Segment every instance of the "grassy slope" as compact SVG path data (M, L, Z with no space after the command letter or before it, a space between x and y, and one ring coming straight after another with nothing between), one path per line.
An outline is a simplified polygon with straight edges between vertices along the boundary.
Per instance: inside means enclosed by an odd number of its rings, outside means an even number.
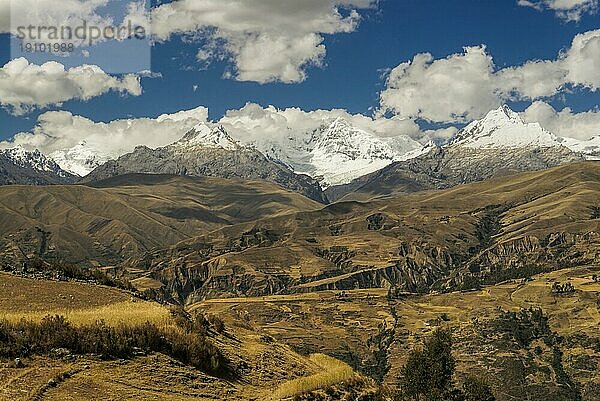
M592 219L592 209L599 204L600 182L599 162L588 162L570 165L539 172L527 173L480 183L466 185L443 191L394 196L369 203L349 202L334 204L319 210L229 226L205 236L183 241L167 253L154 255L158 270L166 268L164 276L169 276L181 266L187 266L191 275L200 266L211 266L213 277L229 279L234 271L255 277L259 290L262 282L277 281L282 277L291 279L292 291L352 288L356 285L365 286L361 281L362 272L383 269L409 257L408 271L412 262L433 279L440 276L440 261L449 264L441 268L456 268L467 262L487 264L531 256L532 263L559 263L544 253L542 242L550 235L570 241L578 235L592 234L587 242L573 245L572 251L583 260L590 260L600 253L600 219ZM271 230L279 236L276 241L248 247L228 249L230 242L240 238L253 229ZM478 232L478 225L485 217L487 207L502 209L499 213L498 232ZM199 254L197 244L210 243L215 249L206 257ZM324 257L323 252L335 247L343 247L350 252ZM373 228L368 221L374 218L382 218L381 226ZM489 244L482 245L481 235L489 235ZM407 255L399 253L399 247L405 247ZM370 285L385 286L386 282L374 283ZM303 277L303 282L293 281ZM229 295L237 294L232 290Z
M281 343L275 342L272 338L248 329L243 321L227 327L224 335L211 334L212 341L226 354L238 371L238 378L228 380L212 377L161 354L153 354L129 360L104 361L87 356L70 359L40 357L24 358L25 368L13 369L9 361L0 361L0 400L12 401L38 399L51 400L94 400L101 399L124 400L212 400L216 399L239 400L264 399L271 397L276 388L285 389L286 394L330 384L356 374L331 358L303 357ZM0 317L15 320L23 318L37 320L47 314L65 314L77 325L103 318L110 325L123 323L127 324L151 321L157 324L171 324L167 308L157 304L132 299L128 293L113 289L94 285L27 279L0 273ZM336 375L324 374L334 364L338 369ZM51 380L58 382L56 386L46 385Z
M95 259L101 264L118 261L151 249L172 245L191 236L209 232L227 225L302 210L311 210L317 208L318 204L300 195L287 192L280 187L265 182L164 176L145 176L133 175L96 183L96 187L88 186L51 186L47 187L13 186L0 187L0 234L4 240L0 244L0 251L8 256L21 257L25 254L41 254L45 257L61 256L70 261L88 262Z

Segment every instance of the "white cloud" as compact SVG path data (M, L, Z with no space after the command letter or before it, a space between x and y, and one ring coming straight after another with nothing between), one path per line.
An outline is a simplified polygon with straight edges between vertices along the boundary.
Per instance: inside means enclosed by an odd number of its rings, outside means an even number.
M18 145L30 150L37 149L46 154L68 150L84 143L86 149L92 149L104 156L114 158L131 151L137 146L142 145L154 148L172 143L178 140L196 124L208 122L208 109L204 107L159 116L155 119L143 118L117 120L107 123L97 122L63 111L48 112L39 116L37 124L32 131L16 134L12 141L0 143L0 148L13 147ZM343 109L307 111L296 108L278 109L272 106L264 108L257 104L250 103L238 110L229 110L222 119L213 123L223 125L233 137L244 143L254 143L261 146L267 143L288 143L289 138L301 139L309 137L312 132L325 124L329 124L337 118L344 118L355 126L380 137L394 137L405 135L424 141L441 134L432 130L425 135L413 121L396 118L373 118L359 114L351 114Z
M557 16L567 21L579 21L584 14L588 13L592 14L597 12L599 4L599 0L518 0L518 5L534 8L539 11L548 10L554 11Z
M109 0L60 0L60 7L55 0L0 0L0 32L5 33L16 33L15 28L19 26L27 26L31 25L38 26L75 26L80 24L83 20L100 26L104 26L112 21L96 14L96 10L106 5Z
M199 61L208 62L214 59L231 58L236 68L230 75L241 81L252 81L263 83L278 81L289 83L302 82L306 77L306 68L312 66L322 66L326 51L322 35L353 32L361 19L357 10L370 8L376 5L377 0L304 0L300 1L258 0L243 2L235 0L181 0L161 5L152 11L152 32L157 38L165 40L174 34L194 33L208 43L198 53Z
M0 0L0 33L10 33L25 39L24 43L69 43L75 46L87 46L114 39L125 39L126 33L119 34L111 39L101 34L106 28L126 27L128 21L134 23L140 22L145 26L147 17L144 13L143 0L131 0L123 3L122 15L107 15L110 0L61 0L58 7L56 0ZM63 32L68 27L74 35L69 36ZM94 32L82 30L84 26L88 28L93 28Z
M41 65L31 64L24 58L19 58L10 61L0 69L0 105L9 108L14 114L21 114L33 108L40 107L45 107L73 99L86 100L113 91L139 96L142 91L139 78L134 75L127 75L120 79L108 75L98 67L93 65L87 65L66 69L62 64L55 62L48 62Z
M560 53L556 59L543 61L536 60L530 61L520 66L497 69L493 62L492 56L487 53L485 46L465 48L463 53L455 54L436 60L428 53L416 55L413 60L399 65L389 73L385 88L380 95L381 112L390 112L403 118L420 118L430 121L452 123L464 123L480 118L490 110L509 100L533 100L553 96L572 86L585 88L595 92L600 86L600 29L577 35L568 50Z
M487 111L500 105L501 100L495 92L494 86L492 58L486 54L485 47L468 47L463 54L456 54L440 60L434 60L432 55L428 53L416 55L412 61L400 64L389 73L385 90L381 93L380 100L383 109L408 118L422 118L430 121L451 122L461 122L477 118Z
M577 35L574 39L571 48L563 55L559 59L558 64L562 63L562 67L568 72L567 81L576 85L580 85L594 91L600 88L600 29Z
M140 0L130 0L128 13L122 21L115 21L110 16L100 15L108 0L62 0L59 8L54 0L0 0L0 32L11 32L15 35L16 26L80 26L83 21L101 28L123 24L125 20L144 27L158 40L167 40L173 35L188 35L202 45L197 54L198 61L205 64L217 60L230 60L232 66L224 75L241 81L297 83L306 80L308 67L323 67L326 53L324 35L353 32L357 27L361 18L359 11L375 7L379 0L307 0L297 1L265 0L242 1L236 0L180 0L158 5L147 13Z
M74 115L66 111L57 111L47 112L39 116L37 124L31 132L18 134L9 142L0 142L0 148L21 146L29 150L38 149L43 153L51 154L57 151L70 149L84 143L86 148L93 149L103 155L114 158L132 151L136 146L145 145L153 148L169 144L179 139L188 131L198 123L208 121L208 110L204 106L194 109L171 114L162 115L155 119L147 118L116 120L108 123L96 122L83 117Z
M413 121L396 118L389 119L385 118L373 118L360 114L351 114L342 109L307 111L297 108L278 109L273 106L263 107L257 104L250 103L238 110L229 110L218 123L223 125L234 137L246 143L250 142L259 143L263 141L285 143L290 137L301 138L325 124L329 124L338 118L343 118L355 126L380 137L392 137L402 135L406 135L419 139L422 135L418 127Z
M522 113L523 119L527 122L538 122L549 131L559 136L574 138L581 140L587 140L595 136L600 135L600 111L599 109L579 113L575 113L568 107L560 111L556 111L552 106L542 101L536 101Z

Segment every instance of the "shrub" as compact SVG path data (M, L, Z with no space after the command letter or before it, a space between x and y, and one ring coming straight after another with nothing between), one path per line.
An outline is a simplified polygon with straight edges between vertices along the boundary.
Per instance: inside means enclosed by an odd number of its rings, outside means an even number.
M209 315L208 314L207 319L213 329L218 333L223 333L225 330L225 325L222 319L221 319L215 315Z
M48 263L36 257L27 263L27 270L30 271L44 273L53 275L65 280L75 280L92 281L99 284L107 286L119 288L134 292L136 291L135 287L127 280L110 277L104 272L98 269L87 269L77 265L60 262L54 263Z
M206 335L209 329L211 329L218 333L223 333L225 330L225 325L221 318L214 315L205 315L200 312L188 313L182 306L176 306L171 309L171 315L176 325L187 332L194 332Z
M481 378L473 376L468 376L463 383L463 389L464 397L465 401L495 401L495 397L487 381Z
M101 321L81 326L73 326L62 316L47 316L39 323L23 320L17 323L6 321L0 321L0 357L12 358L33 355L45 355L58 348L64 348L75 354L98 354L105 358L130 358L141 352L160 352L206 372L223 375L227 370L227 359L205 336L205 331L183 330L177 327L168 327L160 328L154 324L147 322L142 324L110 326Z
M568 294L574 293L575 291L573 284L568 282L564 284L562 284L558 282L554 282L552 286L551 291L552 293L557 295Z
M505 311L501 311L499 316L494 323L495 328L499 331L508 335L513 340L523 347L529 346L532 341L540 338L550 345L554 342L554 337L552 332L549 327L548 318L544 313L542 309L536 308L523 309L518 312Z

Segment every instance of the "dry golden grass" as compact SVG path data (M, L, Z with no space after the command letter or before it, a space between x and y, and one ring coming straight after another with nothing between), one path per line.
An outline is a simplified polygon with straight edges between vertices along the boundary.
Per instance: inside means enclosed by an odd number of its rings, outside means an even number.
M309 360L314 363L324 371L309 376L296 379L281 384L274 392L270 399L277 400L291 398L295 396L327 387L358 377L350 366L336 359L323 354L313 354L309 356Z
M83 325L102 320L108 325L129 324L135 325L150 322L160 326L168 324L170 311L157 303L131 299L131 294L117 289L83 283L40 280L19 277L6 274L0 274L0 319L15 322L25 319L38 322L48 315L62 315L75 325Z
M7 320L13 322L17 322L23 319L39 322L47 315L59 315L64 316L67 320L76 325L84 325L93 323L100 320L111 326L115 326L121 324L134 325L149 322L153 323L159 326L167 325L169 321L169 310L159 304L145 301L126 301L108 305L86 309L63 309L59 308L43 311L37 311L29 312L23 311L13 312L0 310L0 320Z

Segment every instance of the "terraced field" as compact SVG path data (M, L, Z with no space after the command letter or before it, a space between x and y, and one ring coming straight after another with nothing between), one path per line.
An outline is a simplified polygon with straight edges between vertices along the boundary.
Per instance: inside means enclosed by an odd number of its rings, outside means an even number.
M384 383L395 389L400 367L405 363L409 351L437 326L446 325L453 327L456 342L454 353L458 363L458 377L464 377L467 373L486 376L494 386L498 400L532 399L563 400L575 399L567 384L557 382L556 376L564 371L574 384L583 400L597 400L600 395L600 378L597 373L600 368L600 284L591 278L600 273L600 265L585 268L567 269L536 276L531 280L516 280L468 292L419 296L409 294L389 301L385 290L330 291L282 296L210 300L193 305L190 309L199 308L218 314L230 323L241 319L303 353L322 352L344 360L360 371L376 376L381 375ZM539 338L527 346L517 346L494 327L501 311L518 311L531 308L543 308L553 333L561 338L559 347L549 347ZM560 295L551 292L553 282L574 284L575 292ZM559 351L561 355L559 362L556 356Z

